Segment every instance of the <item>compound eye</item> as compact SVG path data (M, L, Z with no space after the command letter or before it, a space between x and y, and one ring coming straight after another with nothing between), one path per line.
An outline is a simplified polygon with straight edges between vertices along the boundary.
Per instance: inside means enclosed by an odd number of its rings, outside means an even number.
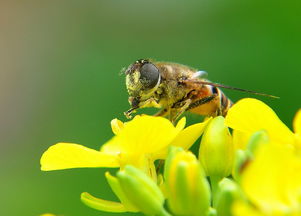
M151 63L146 63L141 67L140 72L140 78L143 84L143 85L146 89L150 89L155 87L159 81L160 75L159 71L157 67Z

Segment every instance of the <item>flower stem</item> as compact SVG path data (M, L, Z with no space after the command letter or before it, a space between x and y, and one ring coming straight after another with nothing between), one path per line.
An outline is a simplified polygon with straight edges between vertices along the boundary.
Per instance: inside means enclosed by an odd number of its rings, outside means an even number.
M164 209L162 209L161 212L159 212L157 216L173 216L169 213Z
M212 193L212 207L215 208L216 206L217 197L218 189L218 183L220 182L221 178L217 176L210 176L211 187Z

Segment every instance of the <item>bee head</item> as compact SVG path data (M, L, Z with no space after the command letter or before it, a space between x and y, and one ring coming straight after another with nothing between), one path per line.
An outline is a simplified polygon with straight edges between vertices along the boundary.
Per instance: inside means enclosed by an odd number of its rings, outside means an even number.
M153 94L157 89L159 85L161 80L161 76L158 68L152 63L148 60L143 59L137 61L128 67L129 68L125 71L126 77L126 85L129 95L129 101L132 106L133 107L138 108L140 103L152 97Z

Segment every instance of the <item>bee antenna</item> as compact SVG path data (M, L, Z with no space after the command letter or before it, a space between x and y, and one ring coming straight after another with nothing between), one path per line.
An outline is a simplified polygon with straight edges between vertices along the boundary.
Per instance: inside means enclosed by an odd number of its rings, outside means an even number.
M248 90L234 87L221 84L217 83L208 82L206 81L200 81L202 80L198 81L201 84L209 85L211 86L223 88L234 90L238 91L245 92L257 95L273 98L275 98L279 99L280 97L268 94L256 92L257 91Z

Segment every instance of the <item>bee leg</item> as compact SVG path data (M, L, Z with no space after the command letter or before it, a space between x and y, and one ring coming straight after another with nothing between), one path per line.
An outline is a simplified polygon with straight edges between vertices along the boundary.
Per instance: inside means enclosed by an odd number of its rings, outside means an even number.
M214 93L213 95L203 98L192 103L191 103L187 109L187 110L195 108L199 106L207 103L211 101L217 97L216 93L215 95Z
M132 115L133 111L134 113L137 108L132 108L128 110L129 111L124 112L124 116L125 115L127 119L131 119L132 118L131 113Z
M172 123L176 123L175 122L189 107L191 103L191 99L186 99L186 100L175 103L172 107L172 109L170 115L170 119Z
M168 113L169 113L167 109L163 109L158 112L153 115L156 116L162 116L163 117L168 115Z

